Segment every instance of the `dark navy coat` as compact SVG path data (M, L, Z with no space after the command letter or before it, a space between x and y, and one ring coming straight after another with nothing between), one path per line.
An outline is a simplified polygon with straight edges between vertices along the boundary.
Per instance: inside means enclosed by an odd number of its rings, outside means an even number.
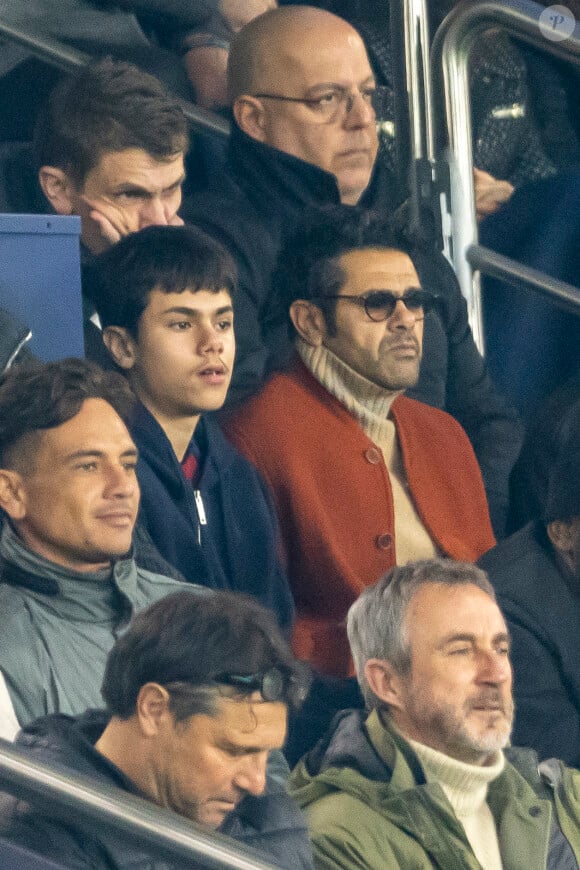
M278 554L278 525L269 495L257 470L225 438L216 422L205 416L199 421L195 436L201 455L201 475L195 485L185 479L172 446L158 422L142 405L137 405L130 431L140 453L137 472L141 491L141 520L163 557L181 572L185 580L216 589L227 589L248 594L275 612L282 627L289 630L293 617L292 596ZM206 523L202 525L196 502L196 489L201 495Z

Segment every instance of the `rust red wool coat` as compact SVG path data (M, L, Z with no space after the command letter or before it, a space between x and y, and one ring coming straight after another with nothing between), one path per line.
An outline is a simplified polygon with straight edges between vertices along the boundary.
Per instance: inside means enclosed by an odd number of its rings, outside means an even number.
M365 586L370 585L397 562L393 502L389 474L381 452L365 433L355 418L315 379L301 362L290 371L275 375L258 394L229 418L225 428L229 438L258 468L272 490L280 523L289 577L297 609L294 643L295 652L325 673L343 677L353 672L344 625L347 609ZM453 558L473 562L495 544L480 469L467 436L459 424L446 413L400 395L392 404L391 414L396 427L409 489L420 517L441 553Z

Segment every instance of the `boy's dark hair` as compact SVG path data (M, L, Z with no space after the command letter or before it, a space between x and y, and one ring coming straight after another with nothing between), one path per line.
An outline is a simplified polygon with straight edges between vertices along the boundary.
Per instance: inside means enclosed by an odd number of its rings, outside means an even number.
M23 452L29 453L32 446L30 439L40 435L42 431L59 426L76 416L85 400L92 398L98 398L108 402L124 421L128 420L135 399L125 379L120 375L109 371L104 371L96 364L85 360L70 358L46 363L30 362L11 369L0 378L0 466L6 468L13 467L19 460L24 462Z
M185 153L189 148L188 123L178 101L169 94L157 79L131 64L108 58L88 65L59 83L50 95L37 120L34 137L34 155L37 168L48 165L65 170L76 185L81 188L87 175L99 162L105 153L122 151L131 148L142 149L158 161L167 161L180 152Z
M235 677L260 677L274 670L281 679L279 700L293 709L300 704L308 688L309 679L302 665L295 660L276 623L274 615L248 596L226 591L197 591L192 589L171 594L139 613L126 631L117 641L108 658L101 693L112 715L125 719L134 714L139 690L150 681L165 686L171 697L171 708L178 722L200 713L214 715L219 696L245 696L257 691L251 680L247 686Z
M275 302L268 319L272 323L288 322L290 305L297 299L311 300L317 297L338 295L347 277L339 262L341 256L351 251L374 248L400 251L408 255L416 268L423 287L439 296L444 286L456 280L452 269L443 256L430 245L411 238L399 218L368 210L357 206L339 205L307 212L296 232L287 240L279 255L273 278ZM334 332L336 299L316 298L316 305L322 310L330 333Z
M153 288L169 293L178 293L188 290L197 291L203 289L217 292L224 289L233 297L236 283L236 270L233 260L221 244L196 227L151 226L126 237L96 258L85 270L83 276L83 292L93 303L99 315L103 329L109 326L121 326L136 336L139 319L148 305L148 297Z

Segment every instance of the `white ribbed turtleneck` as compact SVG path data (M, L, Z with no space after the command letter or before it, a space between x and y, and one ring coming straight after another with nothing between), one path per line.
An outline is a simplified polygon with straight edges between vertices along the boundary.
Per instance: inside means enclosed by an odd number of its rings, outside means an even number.
M416 559L432 558L438 553L435 545L417 512L409 491L394 423L388 416L393 401L403 391L390 391L364 378L323 345L312 346L298 338L297 349L303 362L316 379L334 396L359 423L367 436L381 449L390 478L393 497L395 524L395 543L396 563L400 565Z
M436 782L441 786L457 817L463 826L473 851L484 870L503 870L495 822L486 800L489 784L500 775L504 767L505 759L501 750L491 756L491 762L483 766L468 764L452 758L432 748L405 738L414 750L421 764L428 782Z

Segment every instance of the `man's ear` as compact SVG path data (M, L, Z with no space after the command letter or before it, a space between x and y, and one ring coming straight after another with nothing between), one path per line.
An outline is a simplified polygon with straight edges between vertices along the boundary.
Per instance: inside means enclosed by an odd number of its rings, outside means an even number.
M265 142L265 116L263 104L258 98L246 95L242 95L235 100L233 106L233 113L236 121L241 130L251 137L261 142Z
M401 696L402 681L400 675L397 674L391 664L385 660L381 659L369 659L365 664L365 677L369 687L373 694L392 709L401 709L403 704Z
M74 209L73 204L73 194L75 189L67 173L58 167L44 166L40 168L38 176L40 186L45 196L57 214L66 215L73 214Z
M104 329L102 335L103 341L115 363L121 368L128 371L134 367L137 357L137 351L136 342L125 327L109 326Z
M568 555L573 545L571 523L561 520L554 520L547 525L547 533L550 540L555 549L562 555Z
M161 731L169 716L172 718L170 708L170 696L166 689L159 684L152 682L142 686L139 691L136 703L136 714L142 734L146 737L154 737Z
M27 504L26 491L22 477L18 472L10 469L0 469L0 507L12 520L19 521L25 518L27 510Z
M293 324L299 335L311 346L320 346L326 336L327 332L325 317L321 309L308 300L297 299L291 304L289 313Z

